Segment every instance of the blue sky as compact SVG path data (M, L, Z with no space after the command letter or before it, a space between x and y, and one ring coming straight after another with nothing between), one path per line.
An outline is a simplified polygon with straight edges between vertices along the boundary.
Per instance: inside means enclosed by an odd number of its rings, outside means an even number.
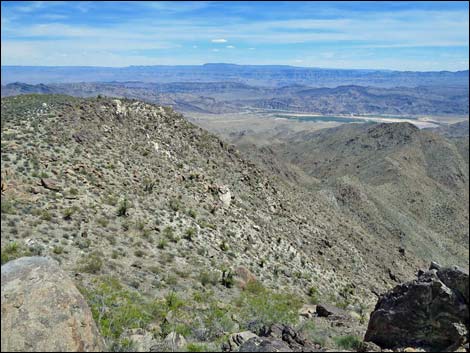
M1 65L66 65L97 66L160 65L201 64L211 62L224 62L242 64L279 64L314 67L413 70L466 70L469 66L469 2L226 2L219 1L213 2L135 2L3 1L1 5Z

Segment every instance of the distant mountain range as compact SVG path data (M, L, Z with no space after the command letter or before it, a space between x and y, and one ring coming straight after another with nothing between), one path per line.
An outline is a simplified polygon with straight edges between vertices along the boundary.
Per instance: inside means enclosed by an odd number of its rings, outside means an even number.
M469 103L468 86L429 86L386 88L351 85L332 88L314 88L303 85L293 85L276 88L253 86L236 82L192 82L158 83L134 82L41 84L35 85L15 82L1 87L1 97L29 93L52 94L64 94L81 97L91 97L99 95L139 99L153 103L171 106L177 111L217 114L240 112L254 110L280 110L294 112L303 112L323 114L382 114L405 115L468 115Z
M230 81L262 86L277 87L288 85L299 84L315 87L335 87L341 85L357 85L383 87L394 87L398 86L411 87L426 85L446 85L468 86L469 78L469 71L448 72L450 71L428 72L378 70L326 69L289 66L217 64L178 66L135 66L115 68L111 67L82 67L26 66L1 66L1 83L23 82L31 84L50 83L131 81L154 82L177 82L186 81L199 82Z

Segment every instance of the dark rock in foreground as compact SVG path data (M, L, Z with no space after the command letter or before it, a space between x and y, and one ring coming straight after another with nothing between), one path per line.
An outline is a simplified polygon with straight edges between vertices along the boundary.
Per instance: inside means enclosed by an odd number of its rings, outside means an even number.
M418 279L399 285L380 298L371 316L365 337L365 341L371 341L384 348L391 348L412 346L443 350L455 349L468 342L469 320L468 296L469 290L469 275L457 267L449 268L441 268L434 264L429 271L418 273Z
M272 324L274 325L262 327L258 333L259 336L252 337L241 344L238 350L240 352L317 352L322 351L320 346L314 344L306 339L298 332L289 326L277 324Z
M1 267L1 351L34 351L39 352L56 351L60 352L75 351L102 351L104 347L103 341L93 320L91 312L83 297L65 272L60 269L55 261L40 257L25 257L9 262Z

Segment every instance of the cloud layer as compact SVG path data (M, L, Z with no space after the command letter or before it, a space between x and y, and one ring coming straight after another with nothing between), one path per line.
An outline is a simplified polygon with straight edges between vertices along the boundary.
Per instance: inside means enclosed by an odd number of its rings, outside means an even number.
M216 61L250 64L300 64L307 66L351 68L383 68L409 70L451 70L468 69L469 29L468 2L417 3L392 2L379 4L364 2L344 3L324 2L67 2L10 2L2 2L2 36L1 53L3 65L82 65L115 66L165 64L199 64Z

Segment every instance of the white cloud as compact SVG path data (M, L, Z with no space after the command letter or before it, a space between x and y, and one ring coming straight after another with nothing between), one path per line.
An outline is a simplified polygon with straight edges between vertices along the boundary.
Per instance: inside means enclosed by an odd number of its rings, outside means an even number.
M212 39L211 42L214 43L225 43L228 41L225 39Z
M236 47L232 45L228 45L228 46L225 47L229 49L233 49Z
M213 52L219 52L219 49L212 49Z

